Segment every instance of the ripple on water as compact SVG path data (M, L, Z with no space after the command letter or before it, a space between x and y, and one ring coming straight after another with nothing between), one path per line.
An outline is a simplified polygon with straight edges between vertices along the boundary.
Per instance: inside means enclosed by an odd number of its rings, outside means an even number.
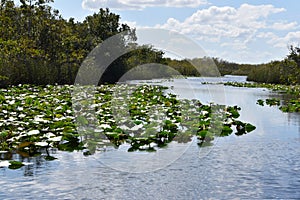
M288 115L275 111L271 108L250 107L248 108L242 107L245 111L243 120L251 122L258 127L253 133L239 137L233 136L216 140L214 146L200 150L194 142L181 157L162 169L146 173L137 173L133 174L120 170L116 170L104 165L100 160L102 156L95 156L85 157L79 152L68 153L59 151L55 156L59 159L45 165L41 165L37 168L23 168L19 170L12 171L0 168L0 199L126 199L236 199L300 199L300 144L299 125L300 119L299 115ZM260 91L258 97L255 93L259 90L235 89L229 86L226 90L232 95L225 96L229 102L234 103L236 99L244 106L255 104L255 99L264 95L268 96L268 91ZM31 170L31 176L24 176L24 170ZM193 83L199 87L197 80L193 79ZM200 97L207 94L195 94ZM282 121L278 126L278 118ZM177 82L171 82L174 86ZM242 100L248 97L248 101ZM271 120L276 116L277 120Z

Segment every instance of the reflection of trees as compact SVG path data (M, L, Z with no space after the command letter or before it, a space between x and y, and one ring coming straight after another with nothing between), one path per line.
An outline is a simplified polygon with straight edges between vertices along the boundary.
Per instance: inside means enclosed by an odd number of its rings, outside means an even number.
M18 154L11 152L0 154L0 159L3 160L17 160L26 164L21 168L24 174L24 176L35 176L38 172L41 169L47 167L48 165L46 164L47 160L47 156L51 156L51 157L56 154L57 154L57 149L41 149L39 153L40 155L32 157L25 157L19 154Z

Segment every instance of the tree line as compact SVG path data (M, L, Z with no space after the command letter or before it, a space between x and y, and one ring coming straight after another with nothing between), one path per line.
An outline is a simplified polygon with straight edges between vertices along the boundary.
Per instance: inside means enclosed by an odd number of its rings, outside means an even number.
M248 74L248 80L251 81L267 83L283 84L290 85L300 84L300 48L292 45L290 45L289 48L289 53L284 60L280 61L272 61L268 63L264 64L258 65L252 68Z
M54 0L20 0L20 5L15 5L14 0L0 0L0 87L5 87L9 85L24 84L73 84L79 69L82 63L93 49L99 44L112 36L126 32L119 41L118 46L132 50L113 61L100 79L99 83L114 83L120 79L127 72L131 71L131 76L127 76L127 79L136 79L159 78L178 74L186 76L212 76L229 74L242 75L247 75L250 80L264 82L268 82L290 84L295 84L300 82L299 72L300 58L300 51L298 47L290 46L290 53L284 61L276 61L265 64L257 65L239 64L227 61L217 58L201 58L178 60L164 57L164 52L155 49L151 46L147 45L139 46L136 42L137 40L135 30L131 28L126 24L120 23L120 16L111 12L108 8L105 9L101 8L98 12L86 17L82 22L75 22L75 18L65 19L60 15L58 10L53 9L50 5ZM149 65L147 70L135 67L151 63L156 63ZM170 68L162 67L166 65Z
M0 0L0 86L4 87L8 85L25 84L73 84L80 65L92 50L99 44L111 36L127 31L127 37L122 38L122 46L129 45L134 46L136 40L135 31L126 24L121 24L119 15L113 13L108 9L100 9L99 12L85 18L84 22L75 22L75 18L65 19L60 15L58 10L53 9L50 5L54 0L20 0L20 5L15 5L14 0ZM112 63L105 73L100 82L114 82L118 80L122 74L135 64L141 60L145 62L161 62L163 53L155 50L150 46L145 46L123 56Z

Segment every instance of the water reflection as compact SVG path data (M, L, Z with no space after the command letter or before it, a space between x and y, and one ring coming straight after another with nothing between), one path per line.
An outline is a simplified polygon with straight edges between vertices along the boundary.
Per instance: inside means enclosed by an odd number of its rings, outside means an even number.
M252 133L238 137L234 135L218 139L213 146L204 148L209 153L202 156L201 152L196 143L192 142L190 146L181 157L166 167L154 172L137 174L116 170L106 166L102 161L104 154L97 154L87 157L83 156L81 152L52 152L59 160L48 162L42 160L26 160L26 162L35 162L40 164L25 167L15 171L0 169L0 182L1 188L0 199L142 199L231 199L235 198L240 199L299 199L300 195L300 137L299 132L300 115L293 113L283 113L275 107L262 107L256 104L258 98L268 98L275 94L264 89L252 88L236 88L228 86L223 87L217 86L210 86L212 92L225 91L225 99L213 99L222 103L242 106L241 117L243 121L248 121L256 125L257 129ZM207 90L207 86L200 84L194 78L191 84L197 85L193 94L210 102L209 95L201 93ZM173 85L173 91L181 91L181 96L191 96L188 90L184 90L180 81L164 82L164 84ZM114 159L108 153L106 159ZM150 166L152 163L143 163Z

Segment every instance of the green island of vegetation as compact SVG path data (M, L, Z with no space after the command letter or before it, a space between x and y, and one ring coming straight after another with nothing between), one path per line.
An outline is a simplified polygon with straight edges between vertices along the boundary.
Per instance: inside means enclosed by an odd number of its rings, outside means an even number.
M229 62L216 58L201 58L177 60L164 57L164 52L155 49L151 46L145 45L126 54L115 60L103 74L96 89L95 102L92 104L99 127L95 129L89 129L90 116L80 115L74 116L71 94L78 70L81 64L91 51L99 44L112 36L125 31L129 33L122 40L121 46L137 47L135 30L130 28L127 24L120 24L120 16L110 12L109 9L101 9L81 22L75 22L73 18L66 20L60 15L58 10L54 10L49 4L54 0L21 0L18 6L11 0L1 0L0 11L0 84L0 111L0 160L4 160L11 169L18 169L25 164L14 159L15 153L22 157L43 156L45 160L56 160L49 152L48 148L56 148L63 151L82 150L86 156L109 146L118 147L125 143L131 144L128 151L154 151L158 148L162 148L172 141L183 142L190 142L192 137L197 137L200 146L210 144L216 136L226 136L231 134L242 135L252 131L256 128L252 124L238 120L240 107L210 104L206 106L197 100L180 100L171 94L165 94L165 88L158 86L141 85L135 88L129 104L124 107L117 104L119 113L128 112L132 123L120 125L114 117L114 111L112 106L113 94L132 87L132 85L122 85L114 84L128 71L139 65L147 63L157 63L169 66L183 76L201 76L192 63L204 63L210 75L209 61L213 60L221 74L246 75L250 81L269 83L269 84L246 84L228 83L228 85L254 87L266 87L292 93L293 97L287 104L280 107L285 112L299 112L300 51L298 47L290 46L290 54L282 61L276 61L259 65L238 64ZM164 115L162 119L153 112L153 107L159 108ZM278 100L266 100L267 104L278 105ZM145 77L160 78L156 73L155 77L146 73ZM260 100L258 104L264 104L264 100ZM77 127L83 128L79 134ZM271 83L278 84L284 85L271 85Z

